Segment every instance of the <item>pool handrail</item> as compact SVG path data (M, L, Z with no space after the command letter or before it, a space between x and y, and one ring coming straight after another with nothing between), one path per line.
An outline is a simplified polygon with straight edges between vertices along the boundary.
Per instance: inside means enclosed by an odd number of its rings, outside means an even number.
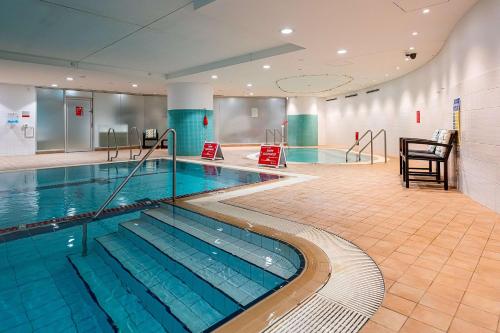
M129 142L130 158L131 160L135 160L136 158L142 154L142 142L139 133L138 129L136 126L132 126L134 127L131 127L128 134L129 134ZM135 129L136 134L139 145L139 153L137 154L133 154L133 147L131 143L130 136L130 132Z
M93 215L92 220L93 221L97 220L104 210L134 175L145 162L147 159L155 150L161 143L161 142L171 131L173 135L173 145L172 158L173 162L172 177L172 200L175 201L176 197L176 132L174 128L169 128L159 137L158 141L157 141L137 164L127 177L126 177L101 206L97 212ZM88 236L87 227L88 222L84 221L82 224L82 256L86 256L88 247L87 246L87 240Z
M367 143L363 148L359 150L358 155L358 161L361 161L361 154L368 146L373 141L381 134L383 133L384 135L384 160L386 164L387 162L387 146L386 139L387 141L386 135L386 131L385 129L381 129L371 140L371 142ZM373 152L372 155L373 157ZM372 163L373 165L373 160Z
M107 138L107 161L114 161L112 160L118 157L119 150L118 152L118 146L117 142L116 135L114 128L110 128L108 129ZM114 141L115 147L114 145L115 155L116 156L110 157L110 135L111 131L113 132Z
M370 144L371 148L371 164L373 164L373 131L369 129L358 139L355 142L347 151L346 154L346 163L348 163L348 155L352 150L355 146L359 145L359 143L366 135L370 134L370 140L368 144Z

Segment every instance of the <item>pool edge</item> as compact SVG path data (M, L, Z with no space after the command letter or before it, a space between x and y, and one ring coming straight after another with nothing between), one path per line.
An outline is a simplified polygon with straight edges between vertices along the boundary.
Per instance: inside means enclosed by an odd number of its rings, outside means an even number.
M285 242L297 249L302 255L305 261L304 268L297 277L282 288L262 300L213 331L218 333L249 332L260 332L284 315L295 308L324 286L328 282L332 271L329 259L323 250L308 240L283 232L260 225L253 225L249 228L249 224L241 219L223 214L185 202L194 198L182 198L174 203L174 205L244 229L250 229L253 232Z

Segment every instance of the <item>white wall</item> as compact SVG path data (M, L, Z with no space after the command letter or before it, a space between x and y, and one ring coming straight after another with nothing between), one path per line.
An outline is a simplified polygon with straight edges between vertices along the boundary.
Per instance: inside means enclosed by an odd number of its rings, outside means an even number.
M36 92L34 87L14 85L0 84L0 155L18 155L35 154L36 142L35 138L28 139L24 137L22 126L26 124L31 127L35 127L36 121ZM8 114L12 112L19 114L19 124L8 124ZM30 118L24 118L21 117L23 111L29 112Z
M213 110L213 98L214 92L213 87L207 84L201 83L177 82L176 83L172 83L167 86L168 98L168 110L187 109L200 109Z
M347 146L353 142L355 130L362 132L370 127L375 130L386 128L388 132L388 143L389 153L393 155L397 154L399 136L429 137L435 128L451 128L453 99L460 96L462 100L461 123L461 141L459 165L459 186L462 191L481 203L500 212L500 43L498 25L500 21L500 0L481 0L458 23L442 50L432 61L418 70L406 76L379 86L380 92L368 95L361 91L358 97L347 99L341 97L336 101L327 102L323 117L326 121L322 123L326 129L323 143ZM416 110L421 110L422 123L416 124ZM380 143L377 148L380 153Z

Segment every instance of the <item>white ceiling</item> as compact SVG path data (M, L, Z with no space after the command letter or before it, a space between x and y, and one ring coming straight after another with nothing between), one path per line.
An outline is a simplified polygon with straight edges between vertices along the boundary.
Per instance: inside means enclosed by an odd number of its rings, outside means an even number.
M2 0L0 7L0 62L0 82L48 86L55 82L61 87L102 90L129 91L152 94L165 93L167 82L180 81L208 82L213 85L217 94L228 95L283 96L306 95L331 96L369 87L405 74L423 65L437 54L455 24L477 0L245 0L216 0L196 10L190 0ZM416 60L405 62L404 53L412 45L419 54ZM281 35L280 30L284 27L293 27L294 33L287 36ZM337 55L337 49L348 49L347 54ZM422 14L422 8L430 8L430 14ZM73 82L65 81L67 75L76 78ZM272 65L270 70L261 69L263 64ZM131 83L137 83L140 87L132 88ZM214 74L218 76L217 81L210 78ZM418 31L418 36L412 36L412 31Z

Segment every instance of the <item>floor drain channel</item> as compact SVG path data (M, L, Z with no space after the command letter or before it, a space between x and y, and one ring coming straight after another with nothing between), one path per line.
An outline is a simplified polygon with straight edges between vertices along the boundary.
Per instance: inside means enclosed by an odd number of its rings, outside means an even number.
M264 332L269 333L296 332L341 332L343 333L358 332L369 318L352 310L347 309L341 305L319 294L315 294L309 300L286 315Z

